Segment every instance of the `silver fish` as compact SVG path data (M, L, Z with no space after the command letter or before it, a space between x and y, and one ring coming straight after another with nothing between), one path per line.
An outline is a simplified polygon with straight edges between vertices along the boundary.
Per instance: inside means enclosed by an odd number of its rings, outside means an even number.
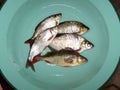
M55 26L59 24L60 20L60 19L62 16L62 14L60 13L57 14L55 14L50 16L46 18L41 22L38 24L33 35L30 39L26 40L25 43L28 44L26 43L30 44L31 47L36 37L42 32L47 29Z
M53 28L49 28L51 29L48 29L39 34L35 40L30 50L28 58L26 65L26 67L31 66L34 71L35 71L35 70L31 62L33 61L35 56L40 55L45 48L50 44L55 37L57 33L57 29Z
M94 47L94 45L86 39L79 35L75 34L64 34L58 37L55 37L53 41L51 42L49 46L51 47L49 48L51 48L58 51L63 49L66 50L70 50L71 49L76 51L80 53L86 50L90 49Z
M57 26L58 28L58 34L67 33L79 33L77 34L81 35L85 33L89 30L89 27L88 27L82 23L77 21L66 21L61 23Z
M75 66L86 63L88 61L87 58L86 58L78 53L72 50L59 50L61 51L49 52L45 55L43 56L39 56L35 57L34 61L31 63L34 64L37 62L42 60L48 62L46 63L55 64L61 66L67 67L74 66Z

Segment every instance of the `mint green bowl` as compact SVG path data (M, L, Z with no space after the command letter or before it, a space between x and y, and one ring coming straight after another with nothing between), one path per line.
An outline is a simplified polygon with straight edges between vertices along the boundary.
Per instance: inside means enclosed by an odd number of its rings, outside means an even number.
M95 90L101 87L108 79L114 71L117 65L119 60L120 50L120 43L118 39L120 32L120 24L117 16L112 6L108 0L7 0L3 7L1 8L0 13L0 43L1 41L0 48L0 67L3 74L6 78L16 89L21 90ZM25 65L29 51L29 46L23 43L32 35L37 24L46 17L58 13L62 13L62 18L61 22L67 20L76 20L82 22L91 28L86 34L82 35L95 45L93 49L83 52L82 55L88 58L88 63L83 65L68 68L56 66L52 66L42 61L36 64L35 63L36 72L32 72L31 68L25 69Z

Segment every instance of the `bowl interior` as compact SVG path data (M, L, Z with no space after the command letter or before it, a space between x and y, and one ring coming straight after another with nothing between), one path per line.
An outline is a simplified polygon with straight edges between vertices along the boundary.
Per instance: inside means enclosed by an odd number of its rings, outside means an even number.
M105 23L104 19L99 11L91 2L87 0L78 0L75 2L74 0L70 0L69 2L66 0L59 1L54 0L52 1L46 0L48 1L38 0L30 0L30 1L23 4L17 11L12 19L10 25L9 23L9 28L7 38L7 42L8 54L12 63L14 63L14 67L18 70L19 74L28 82L39 88L46 89L51 89L51 90L55 89L59 90L66 89L66 90L78 87L83 84L87 82L93 78L101 68L105 62L109 46L109 41L108 30ZM31 37L34 31L34 30L38 23L48 16L49 16L58 13L62 13L62 18L61 22L63 21L70 20L74 20L79 21L90 27L90 31L83 35L83 37L84 37L93 43L95 47L93 49L86 51L82 53L81 54L87 58L88 58L88 63L79 66L66 68L53 65L50 65L42 61L36 64L35 65L36 72L32 72L31 68L26 69L25 66L29 51L29 45L25 44L24 45L24 41ZM48 50L50 49L46 49L46 53Z

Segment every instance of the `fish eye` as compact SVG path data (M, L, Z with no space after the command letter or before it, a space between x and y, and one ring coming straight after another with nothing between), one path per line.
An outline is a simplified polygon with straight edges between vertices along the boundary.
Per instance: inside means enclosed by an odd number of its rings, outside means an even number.
M92 45L88 44L87 43L87 47L92 47Z
M86 48L90 49L91 48L94 46L90 43L87 43L86 46Z

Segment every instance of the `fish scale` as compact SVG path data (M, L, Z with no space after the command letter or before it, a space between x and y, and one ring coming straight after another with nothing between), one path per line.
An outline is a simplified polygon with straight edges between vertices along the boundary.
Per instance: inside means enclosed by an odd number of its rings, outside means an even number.
M26 65L26 67L31 66L32 66L32 68L35 72L35 70L31 62L33 61L35 56L40 55L43 51L43 49L44 51L46 47L50 44L57 34L57 30L53 28L49 29L48 29L41 33L37 38L36 40L35 38L35 41L32 46L29 53L28 59Z
M40 33L46 30L46 29L54 27L59 24L62 14L60 13L56 14L55 14L48 17L43 20L36 26L35 31L31 38L25 41L26 44L30 44L30 48L34 42L34 40L38 37Z
M77 34L64 34L58 37L55 37L53 41L51 42L49 46L51 47L49 48L51 48L58 51L63 49L68 50L66 49L71 49L79 52L80 53L86 50L90 49L94 47L94 45L86 39L81 36Z
M51 64L55 64L59 66L67 67L80 65L86 63L88 61L87 58L86 58L78 53L72 50L61 50L59 51L49 52L43 56L40 56L40 55L36 57L36 60L35 58L36 61L33 61L32 64L34 64L39 61L46 61L46 62Z
M74 50L76 51L80 49L82 51L89 49L83 46L87 46L87 45L81 45L82 42L85 41L82 37L79 37L79 35L81 35L85 33L89 30L89 27L88 27L82 23L77 21L65 21L61 23L59 23L60 21L60 19L62 15L61 13L57 13L59 14L55 14L50 16L46 18L41 22L39 23L35 29L35 31L31 38L26 41L25 42L25 43L29 43L30 45L30 49L28 59L26 65L26 67L31 66L33 70L35 70L33 66L32 62L34 62L36 61L36 57L40 55L41 55L41 54L45 49L48 45L56 50L58 50L58 51L63 49L68 50ZM70 60L72 59L60 61L53 60L52 62L52 58L51 60L52 64L53 62L58 64L64 63L69 62L67 63L73 62L75 62ZM65 37L60 36L60 38L55 36L58 34L64 34L65 36ZM90 44L90 43L86 40L86 41L88 42L87 44ZM88 46L94 46L92 44L92 42L91 45ZM88 48L90 49L92 47ZM78 34L73 34L76 33ZM50 61L46 61L49 62L50 62ZM58 55L57 57L59 57ZM61 59L63 59L62 57ZM82 48L84 49L81 49Z
M89 30L89 27L85 26L83 23L76 21L65 21L61 23L57 26L58 28L58 34L67 33L79 33L77 34L81 35L85 33Z

